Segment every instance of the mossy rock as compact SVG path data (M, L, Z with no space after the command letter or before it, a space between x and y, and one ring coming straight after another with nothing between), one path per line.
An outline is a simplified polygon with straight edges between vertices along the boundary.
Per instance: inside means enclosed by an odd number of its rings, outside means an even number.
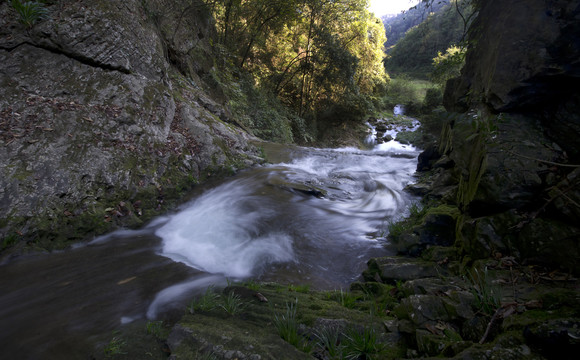
M363 273L363 277L368 281L376 281L379 279L383 282L390 284L395 284L399 281L404 281L422 278L434 277L447 274L443 268L437 267L437 264L416 258L390 257L383 257L381 258L372 258L367 263L368 268Z
M345 332L366 329L377 335L377 349L382 348L396 349L398 345L386 338L384 327L380 319L366 311L358 310L360 306L369 306L360 303L365 301L372 303L373 299L361 297L348 293L358 299L354 308L345 307L337 292L325 292L305 290L300 292L294 291L296 287L268 284L252 284L251 288L239 285L231 286L224 290L221 301L230 293L235 294L243 304L238 312L232 314L227 312L219 305L207 311L199 311L185 315L174 328L168 339L168 344L175 359L194 359L212 353L219 359L239 358L258 359L312 359L313 352L320 351L315 335L322 324L340 323ZM298 342L294 346L282 339L280 329L276 325L276 317L281 318L288 315L291 307L297 310L294 317L298 335ZM387 287L376 292L388 292Z

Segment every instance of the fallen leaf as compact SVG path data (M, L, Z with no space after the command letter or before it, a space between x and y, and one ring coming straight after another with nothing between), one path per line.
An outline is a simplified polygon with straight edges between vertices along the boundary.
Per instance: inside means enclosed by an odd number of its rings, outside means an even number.
M122 285L127 283L137 278L138 277L134 276L120 281L118 283L117 281L117 285Z
M255 293L254 296L257 297L260 302L268 302L268 300L265 296L260 293Z

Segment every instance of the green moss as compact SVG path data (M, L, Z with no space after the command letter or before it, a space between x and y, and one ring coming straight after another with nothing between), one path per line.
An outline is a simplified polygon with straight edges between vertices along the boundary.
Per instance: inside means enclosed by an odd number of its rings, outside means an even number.
M12 178L17 180L21 182L25 181L29 179L34 175L31 171L27 170L22 166L20 166L16 168L15 167L14 171L11 176Z
M426 215L448 215L455 219L459 217L460 213L459 209L455 206L451 205L444 204L434 207L430 207L426 209L425 214Z
M0 245L0 250L13 246L19 242L21 237L21 236L16 233L9 233L2 237L2 239Z
M576 314L580 314L580 294L576 291L569 289L559 288L553 289L549 289L542 294L540 298L545 309L550 310L558 309L563 307L568 308L576 312Z

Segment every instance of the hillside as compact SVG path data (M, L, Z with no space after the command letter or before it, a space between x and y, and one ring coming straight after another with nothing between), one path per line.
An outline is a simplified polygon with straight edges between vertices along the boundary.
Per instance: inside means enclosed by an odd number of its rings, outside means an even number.
M439 52L444 53L451 46L460 44L466 34L467 28L464 22L474 13L469 1L462 1L457 8L454 1L447 5L439 4L438 11L427 13L422 18L418 16L419 9L414 11L415 16L411 18L412 22L404 22L409 25L419 23L409 28L399 40L388 48L388 56L385 62L385 68L389 74L407 73L420 78L426 78L432 71L433 58L437 56Z
M420 24L428 18L431 13L437 13L445 7L449 2L449 0L445 0L427 4L419 4L415 7L394 16L385 16L381 18L383 22L387 39L385 47L388 54L392 49L392 46L396 44L400 39L404 37L406 32L412 28Z

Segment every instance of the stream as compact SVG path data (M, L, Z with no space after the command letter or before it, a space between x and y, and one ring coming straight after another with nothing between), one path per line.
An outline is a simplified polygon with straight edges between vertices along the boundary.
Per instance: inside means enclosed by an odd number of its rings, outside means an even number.
M404 216L412 197L402 189L413 180L419 150L391 141L376 145L374 128L366 142L374 145L368 151L351 148L331 149L306 148L263 143L269 164L242 171L235 176L216 183L200 186L177 211L156 219L141 230L121 230L59 252L23 256L0 266L0 358L43 359L87 358L87 350L123 325L139 321L177 317L191 298L211 285L225 286L227 282L248 279L294 284L308 284L315 289L347 289L350 283L359 279L369 257L390 255L384 246L384 235L389 221Z

